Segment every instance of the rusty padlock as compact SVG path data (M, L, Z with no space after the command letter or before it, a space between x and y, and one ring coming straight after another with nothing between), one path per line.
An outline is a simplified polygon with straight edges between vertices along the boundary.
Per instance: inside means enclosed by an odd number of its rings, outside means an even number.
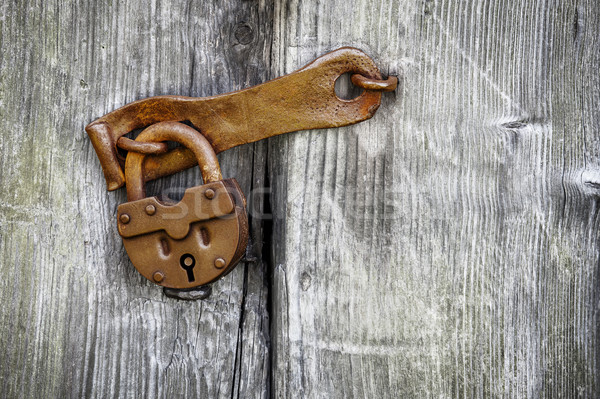
M244 196L235 179L223 180L216 154L207 139L191 127L179 122L162 122L150 126L139 134L136 141L145 142L156 142L173 141L179 143L193 152L199 164L204 184L186 190L182 199L176 203L164 203L153 197L146 197L143 173L144 153L128 152L125 164L125 176L128 201L118 207L118 229L131 262L142 275L151 281L169 289L184 290L202 286L216 280L231 271L243 256L248 242L248 226Z

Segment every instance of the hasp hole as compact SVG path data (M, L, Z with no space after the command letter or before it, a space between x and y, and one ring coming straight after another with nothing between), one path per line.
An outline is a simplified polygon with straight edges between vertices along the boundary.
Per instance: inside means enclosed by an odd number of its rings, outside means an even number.
M338 78L335 83L335 92L338 97L343 100L350 100L354 99L358 97L363 93L364 89L354 85L351 81L351 73L345 73Z

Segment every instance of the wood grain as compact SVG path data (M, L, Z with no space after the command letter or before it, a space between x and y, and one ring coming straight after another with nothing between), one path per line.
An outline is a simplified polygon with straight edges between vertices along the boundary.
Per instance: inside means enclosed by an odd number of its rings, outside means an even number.
M98 160L83 129L88 122L131 101L153 95L171 94L198 96L220 94L269 80L272 7L264 2L231 1L175 2L114 1L110 2L54 1L5 1L0 4L0 58L0 252L0 398L38 397L268 397L269 365L266 269L262 262L243 265L215 285L208 301L182 302L164 297L161 290L141 277L129 263L116 229L116 207L125 200L125 192L107 193ZM220 158L224 176L237 178L245 192L264 184L266 145L261 143L225 153ZM199 173L195 170L150 186L149 192L168 194L199 183ZM262 221L252 220L253 251L262 253Z
M275 397L599 397L598 272L598 201L600 182L599 112L600 14L596 2L527 0L509 1L393 0L384 2L335 0L327 2L298 0L276 3L272 62L275 75L287 72L329 50L349 43L371 54L384 73L401 75L402 88L386 98L372 121L341 129L305 132L274 139L269 142L270 179L273 185L274 230L272 284L273 393Z
M279 1L127 2L41 1L0 3L0 130L0 397L600 397L598 230L600 186L600 12L593 0L503 0ZM297 133L220 154L223 176L236 177L249 197L255 263L244 264L215 285L211 299L183 303L167 298L132 268L122 246L114 221L117 205L125 200L125 192L107 193L97 158L82 128L89 122L127 102L153 95L170 94L205 96L247 87L294 70L330 50L348 44L371 54L384 73L402 77L398 93L387 95L374 119L352 127ZM175 195L200 180L197 170L152 183L149 192ZM274 231L261 219L270 211L261 194L270 184Z

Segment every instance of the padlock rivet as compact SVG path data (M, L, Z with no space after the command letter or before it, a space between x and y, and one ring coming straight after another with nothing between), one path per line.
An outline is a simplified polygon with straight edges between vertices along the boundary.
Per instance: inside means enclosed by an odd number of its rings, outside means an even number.
M224 259L219 257L215 260L214 264L216 268L220 269L224 267L226 263Z
M156 211L156 210L155 206L150 204L146 206L145 210L148 215L154 215Z
M158 271L154 273L153 276L154 281L158 283L162 281L164 278L164 274L162 272Z
M130 216L127 214L125 213L121 215L120 218L121 223L126 224L130 221Z
M205 197L208 199L213 199L215 195L215 194L214 190L209 188L205 192Z

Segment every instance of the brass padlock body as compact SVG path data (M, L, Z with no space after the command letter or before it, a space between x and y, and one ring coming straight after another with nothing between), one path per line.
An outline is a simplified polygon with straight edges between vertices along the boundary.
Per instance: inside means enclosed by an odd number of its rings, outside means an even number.
M235 179L229 179L187 189L181 201L171 205L164 204L155 197L150 197L122 204L118 207L118 229L131 262L144 277L164 287L180 289L192 288L212 282L228 273L239 261L244 254L248 238L248 227L243 195ZM205 195L210 192L210 199Z

